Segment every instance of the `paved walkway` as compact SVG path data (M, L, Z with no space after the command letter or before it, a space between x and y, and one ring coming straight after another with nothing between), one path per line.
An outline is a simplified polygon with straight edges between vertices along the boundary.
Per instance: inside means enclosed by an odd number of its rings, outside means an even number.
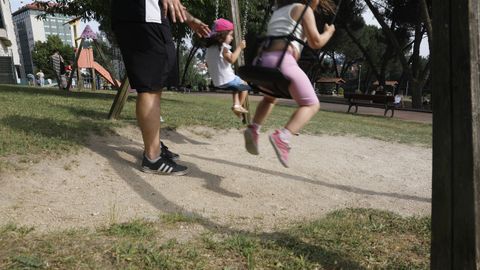
M394 118L409 121L432 124L432 113L426 112L421 112L401 110L395 110ZM345 104L335 103L331 103L328 101L322 101L321 106L322 110L337 112L346 112L349 107ZM358 114L364 115L368 115L383 116L384 110L380 108L364 107L358 107ZM227 99L231 99L231 94L225 93L190 93L197 95L207 95L209 96ZM296 104L293 100L279 99L278 103L284 105L290 105L295 106ZM263 96L257 95L251 95L249 98L254 101L260 101Z

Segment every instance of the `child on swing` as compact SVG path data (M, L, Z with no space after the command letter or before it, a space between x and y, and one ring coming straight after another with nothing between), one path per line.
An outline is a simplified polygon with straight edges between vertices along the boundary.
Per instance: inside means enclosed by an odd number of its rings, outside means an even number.
M269 135L269 139L282 165L288 168L288 160L290 149L290 140L293 134L297 134L300 130L320 109L320 104L313 87L305 72L299 67L297 62L304 47L298 42L292 41L289 46L280 67L280 71L290 80L289 92L299 106L285 126L276 130L273 134ZM313 49L321 49L333 35L336 28L332 25L324 24L324 32L320 34L317 28L314 13L317 9L334 13L334 4L329 0L311 0L309 7L304 15L303 19L294 34L298 38L307 41L309 46ZM297 0L277 0L277 7L268 24L267 36L286 36L292 32L305 7L307 1ZM258 104L252 124L244 131L245 145L248 152L255 155L259 155L258 138L261 126L273 109L276 99L270 96L265 95L262 101ZM263 51L261 66L276 67L283 52L287 41L283 39L272 40L267 49Z
M233 103L232 110L240 119L241 115L248 112L243 106L247 97L248 93L251 89L249 85L238 77L234 72L231 65L235 63L240 55L241 52L246 46L244 39L232 54L230 45L233 40L233 31L234 27L233 23L225 19L221 18L216 20L210 36L207 40L206 60L209 74L215 87L227 89L233 89Z

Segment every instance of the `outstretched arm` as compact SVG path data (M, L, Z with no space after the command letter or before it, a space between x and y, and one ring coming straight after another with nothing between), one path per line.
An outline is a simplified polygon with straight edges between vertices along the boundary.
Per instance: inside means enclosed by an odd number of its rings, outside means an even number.
M184 11L186 12L186 22L189 27L199 36L202 37L206 37L209 35L210 31L209 26L204 23L190 14L188 11Z
M242 50L246 47L246 43L245 40L242 40L242 42L240 44L232 54L228 49L224 48L223 51L223 56L225 60L231 64L234 64L238 59Z
M305 13L302 25L304 27L306 36L307 37L308 45L313 49L320 49L325 46L330 39L333 35L335 31L334 25L330 25L326 24L324 26L324 30L322 34L320 34L317 27L316 28L316 23L313 11L311 8L308 8L307 12ZM303 9L304 5L301 9L297 7L299 10Z
M165 14L170 14L170 17L174 23L178 20L183 23L183 22L187 23L190 28L198 35L201 37L206 37L210 32L208 26L198 19L192 16L186 9L183 5L180 0L162 0L162 8Z

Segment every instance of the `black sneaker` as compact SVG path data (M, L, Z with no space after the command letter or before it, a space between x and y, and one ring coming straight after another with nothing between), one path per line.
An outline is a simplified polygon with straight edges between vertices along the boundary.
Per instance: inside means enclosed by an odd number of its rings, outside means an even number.
M163 158L171 159L171 160L175 161L179 159L179 155L168 150L168 148L162 141L161 143L161 152L160 156Z
M185 166L180 165L176 163L172 160L164 158L161 157L157 162L153 163L150 162L144 155L142 163L142 171L146 173L159 174L170 175L174 175L179 176L184 175L188 173L188 168Z

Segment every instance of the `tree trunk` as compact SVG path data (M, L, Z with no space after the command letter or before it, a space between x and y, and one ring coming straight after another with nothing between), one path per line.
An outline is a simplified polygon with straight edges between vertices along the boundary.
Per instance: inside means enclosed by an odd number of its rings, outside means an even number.
M337 62L335 56L335 52L332 52L331 56L333 61L333 66L337 79L339 76L338 68L337 66Z
M194 44L191 49L185 64L182 77L182 85L185 85L186 76L188 71L188 69L192 61L195 56L195 54L199 48L199 46L198 44Z
M420 49L420 45L423 37L423 33L420 19L415 27L415 35L411 69L412 77L410 81L412 97L412 108L422 108L422 97L421 78L419 78L420 68L420 55L419 57Z
M431 53L432 51L433 39L432 21L429 13L428 8L426 1L427 0L420 0L420 6L423 23L424 23L427 33L428 40L429 44L429 49Z
M176 46L176 50L177 66L177 82L180 82L180 56L181 44L181 40L179 39L177 39Z

